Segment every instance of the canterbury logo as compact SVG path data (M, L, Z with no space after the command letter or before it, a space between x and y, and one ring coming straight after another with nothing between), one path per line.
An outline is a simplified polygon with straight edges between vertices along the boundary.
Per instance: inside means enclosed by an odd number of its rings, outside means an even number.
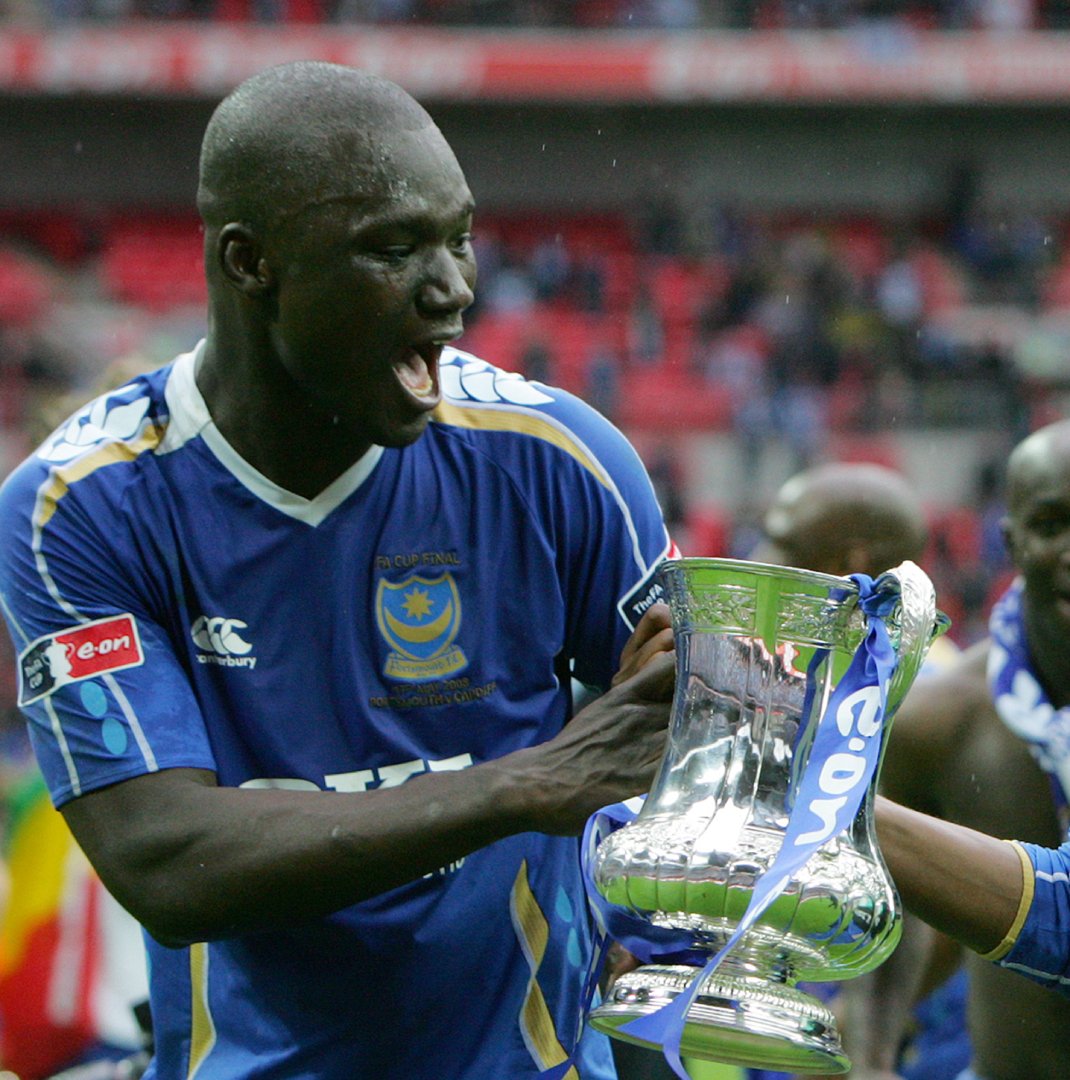
M38 452L40 457L54 464L68 461L94 446L105 441L126 441L137 435L148 412L150 400L147 396L140 396L131 401L122 400L122 395L132 388L128 386L95 400L78 412L63 426L51 435Z
M444 397L460 401L466 400L490 404L502 403L524 406L538 406L552 403L554 399L517 373L503 371L465 352L451 348L440 360L440 383Z
M249 655L253 648L252 644L243 638L241 632L247 630L247 623L239 619L201 616L191 626L191 638L201 651L197 657L198 662L216 664L221 666L255 668L257 657Z

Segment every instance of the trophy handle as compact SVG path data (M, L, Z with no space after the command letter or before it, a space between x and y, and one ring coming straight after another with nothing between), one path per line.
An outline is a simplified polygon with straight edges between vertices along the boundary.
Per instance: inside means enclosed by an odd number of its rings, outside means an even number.
M892 717L918 674L933 641L950 627L950 618L936 608L935 591L930 578L918 565L908 560L882 574L875 582L876 590L898 593L899 602L889 622L890 635L898 657L898 664L888 688L886 721Z

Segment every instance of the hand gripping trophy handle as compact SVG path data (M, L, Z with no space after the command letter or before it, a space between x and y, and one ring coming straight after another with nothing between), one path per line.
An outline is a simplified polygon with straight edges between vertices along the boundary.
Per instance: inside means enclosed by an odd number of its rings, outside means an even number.
M636 819L602 839L588 862L596 893L632 927L648 927L652 946L637 952L647 963L618 979L604 1003L591 1012L591 1025L625 1041L658 1047L648 1022L637 1023L685 993L692 996L677 1040L685 1055L800 1073L841 1073L849 1068L832 1013L809 984L853 978L877 966L893 951L901 930L898 899L877 848L872 806L889 721L921 668L930 644L950 623L936 608L932 583L920 568L907 561L873 581L733 560L686 558L666 561L658 574L672 613L677 655L677 682L665 755L650 793ZM695 961L673 962L682 954L721 958L697 986ZM878 667L879 691L858 679Z

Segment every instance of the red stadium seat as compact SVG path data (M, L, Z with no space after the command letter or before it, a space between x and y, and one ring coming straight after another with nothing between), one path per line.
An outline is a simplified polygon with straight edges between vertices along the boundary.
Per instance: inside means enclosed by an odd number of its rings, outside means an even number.
M38 321L52 303L52 284L49 274L34 260L13 249L0 249L0 325L27 327Z
M207 297L203 265L203 237L198 225L193 220L147 217L126 219L116 223L109 232L102 255L101 266L104 284L116 299L141 306L155 312L163 312L184 305L205 305Z
M630 370L623 375L621 383L619 423L625 428L678 432L683 430L712 431L728 429L731 418L731 400L727 390L686 372L659 366L655 368Z
M523 313L501 313L486 312L470 323L463 337L457 344L460 349L470 352L492 364L505 370L520 370L520 361L523 348L532 330L530 316Z
M834 226L831 233L831 246L836 257L845 264L856 275L864 280L873 280L887 264L889 257L887 237L878 221L867 218L847 220Z
M705 503L689 509L685 523L685 527L688 539L688 555L695 557L717 558L728 556L731 533L731 521L729 515L721 505L713 503Z
M949 508L939 514L934 524L935 539L938 547L948 559L953 567L961 569L978 565L982 556L982 531L980 518L976 510L967 506Z

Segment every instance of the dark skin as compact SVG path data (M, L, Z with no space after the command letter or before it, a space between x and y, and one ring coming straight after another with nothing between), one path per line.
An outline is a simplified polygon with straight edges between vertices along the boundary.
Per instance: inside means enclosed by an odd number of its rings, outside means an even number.
M396 788L359 793L256 790L218 787L212 772L176 768L146 775L83 796L64 806L64 817L107 887L161 943L177 946L285 926L322 916L403 884L505 836L527 831L566 835L580 833L589 815L604 805L648 790L663 748L674 675L672 654L660 655L581 712L554 740L462 771L421 775Z
M831 463L813 467L790 478L778 491L763 521L764 540L751 557L756 561L799 567L836 575L861 572L874 577L903 561L920 559L926 543L926 524L921 504L903 476L882 466L860 463Z
M313 498L375 444L401 447L420 437L438 401L437 362L442 346L461 335L463 311L472 303L476 269L470 236L473 200L457 161L436 127L429 123L423 131L398 133L389 139L392 171L367 161L350 162L335 186L344 193L326 199L305 193L276 228L259 230L239 221L208 229L216 262L209 264L211 331L197 381L216 423L233 447L262 473L289 491ZM399 175L408 178L399 195L394 193ZM295 402L302 422L295 424Z
M270 207L228 218L229 192L220 177L242 189L244 179L204 162L201 175L210 311L206 351L196 379L215 423L229 444L263 475L294 494L312 499L374 446L405 447L420 437L440 399L438 361L443 345L459 335L476 276L470 240L472 198L458 163L437 128L412 100L344 68L317 77L324 108L309 125L307 94L288 100L285 85L256 106L271 112L282 162L291 139L307 153ZM111 891L160 942L177 946L312 920L420 877L500 838L527 831L574 836L596 808L648 791L663 749L674 676L674 656L663 652L667 611L654 607L624 651L615 687L582 711L552 740L467 769L420 776L398 787L355 793L219 788L213 772L171 768L77 797L62 810L73 833ZM251 159L247 178L253 187L262 173Z
M908 909L982 953L997 944L1014 917L1021 888L1021 870L1013 849L988 837L1014 838L1055 848L1062 838L1048 779L1019 740L997 716L986 681L987 640L967 651L952 669L914 687L897 717L882 771L882 790L898 802L973 831L965 833L882 802L878 817L881 848ZM1034 671L1057 708L1070 703L1070 686L1065 659L1070 639L1070 424L1061 423L1042 430L1020 445L1012 456L1008 473L1008 516L1003 526L1008 548L1025 581L1025 627ZM975 1069L981 1076L1021 1080L1065 1076L1070 1035L1070 1003L1062 996L982 960L970 957L970 1023Z

